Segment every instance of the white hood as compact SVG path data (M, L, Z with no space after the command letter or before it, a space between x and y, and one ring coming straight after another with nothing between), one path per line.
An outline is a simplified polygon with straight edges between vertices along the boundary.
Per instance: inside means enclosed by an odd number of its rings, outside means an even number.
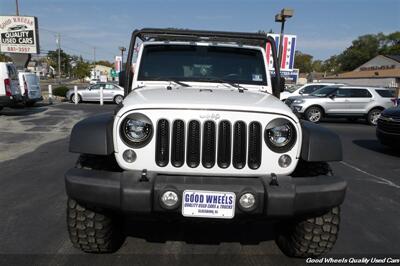
M284 103L271 94L264 92L252 90L245 90L242 92L235 88L217 88L210 86L210 90L204 87L173 87L169 91L166 86L156 86L146 87L148 86L135 90L126 97L123 102L124 107L119 112L120 115L128 111L136 109L175 109L198 109L221 110L247 111L275 113L289 116L297 121L297 117L292 112Z

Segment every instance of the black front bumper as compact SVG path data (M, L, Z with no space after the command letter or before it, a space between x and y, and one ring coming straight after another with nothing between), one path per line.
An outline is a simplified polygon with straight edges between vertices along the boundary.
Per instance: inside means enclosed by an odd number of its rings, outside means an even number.
M180 204L176 209L170 210L163 208L160 202L161 194L167 190L174 190L181 197L184 190L199 190L235 192L237 202L241 194L247 192L253 193L256 197L256 206L249 212L243 211L236 202L235 216L250 215L256 215L268 217L292 216L296 215L322 211L341 204L344 200L347 183L342 178L329 176L294 178L287 176L277 176L277 183L271 182L272 178L267 176L253 177L194 176L175 176L150 173L144 179L141 171L112 172L72 168L65 174L66 188L68 196L82 202L130 213L152 214L159 213L178 213L182 210Z

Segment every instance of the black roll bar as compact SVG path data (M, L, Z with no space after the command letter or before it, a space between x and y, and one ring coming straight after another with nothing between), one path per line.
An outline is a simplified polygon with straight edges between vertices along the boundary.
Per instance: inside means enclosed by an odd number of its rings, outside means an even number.
M132 32L130 44L125 68L124 89L126 96L131 92L131 81L133 76L132 69L132 61L137 37L142 41L191 41L226 42L234 42L243 45L262 45L265 49L267 42L271 45L273 60L274 61L275 75L273 90L273 94L278 97L280 93L280 67L278 62L276 45L274 39L266 34L262 33L227 32L223 31L210 31L198 30L176 29L172 29L168 28L164 29L158 28L144 28L139 30L137 29Z

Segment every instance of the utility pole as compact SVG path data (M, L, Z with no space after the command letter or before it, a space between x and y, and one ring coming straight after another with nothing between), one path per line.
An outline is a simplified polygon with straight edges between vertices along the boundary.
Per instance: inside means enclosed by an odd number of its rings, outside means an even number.
M126 48L121 46L122 47L119 47L120 52L121 50L121 66L123 63L123 57L124 53L126 50Z
M60 33L57 33L57 38L56 40L58 48L57 51L58 49L58 81L60 84L61 80L61 42L60 44L61 40L60 40L61 38Z
M95 70L96 66L96 47L93 47L93 78L97 78L96 75L96 68Z
M16 0L16 15L19 16L19 5L18 0Z

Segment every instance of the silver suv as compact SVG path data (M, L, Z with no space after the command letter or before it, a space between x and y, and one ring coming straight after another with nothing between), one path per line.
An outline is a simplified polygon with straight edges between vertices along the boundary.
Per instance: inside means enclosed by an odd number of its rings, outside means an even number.
M369 124L376 125L378 117L380 116L381 111L393 105L390 99L394 97L394 90L390 90L385 88L370 87L342 86L333 85L322 88L312 93L308 96L301 96L289 97L285 102L294 112L299 114L309 121L314 122L318 122L324 117L345 117L354 120L358 118L366 118Z

